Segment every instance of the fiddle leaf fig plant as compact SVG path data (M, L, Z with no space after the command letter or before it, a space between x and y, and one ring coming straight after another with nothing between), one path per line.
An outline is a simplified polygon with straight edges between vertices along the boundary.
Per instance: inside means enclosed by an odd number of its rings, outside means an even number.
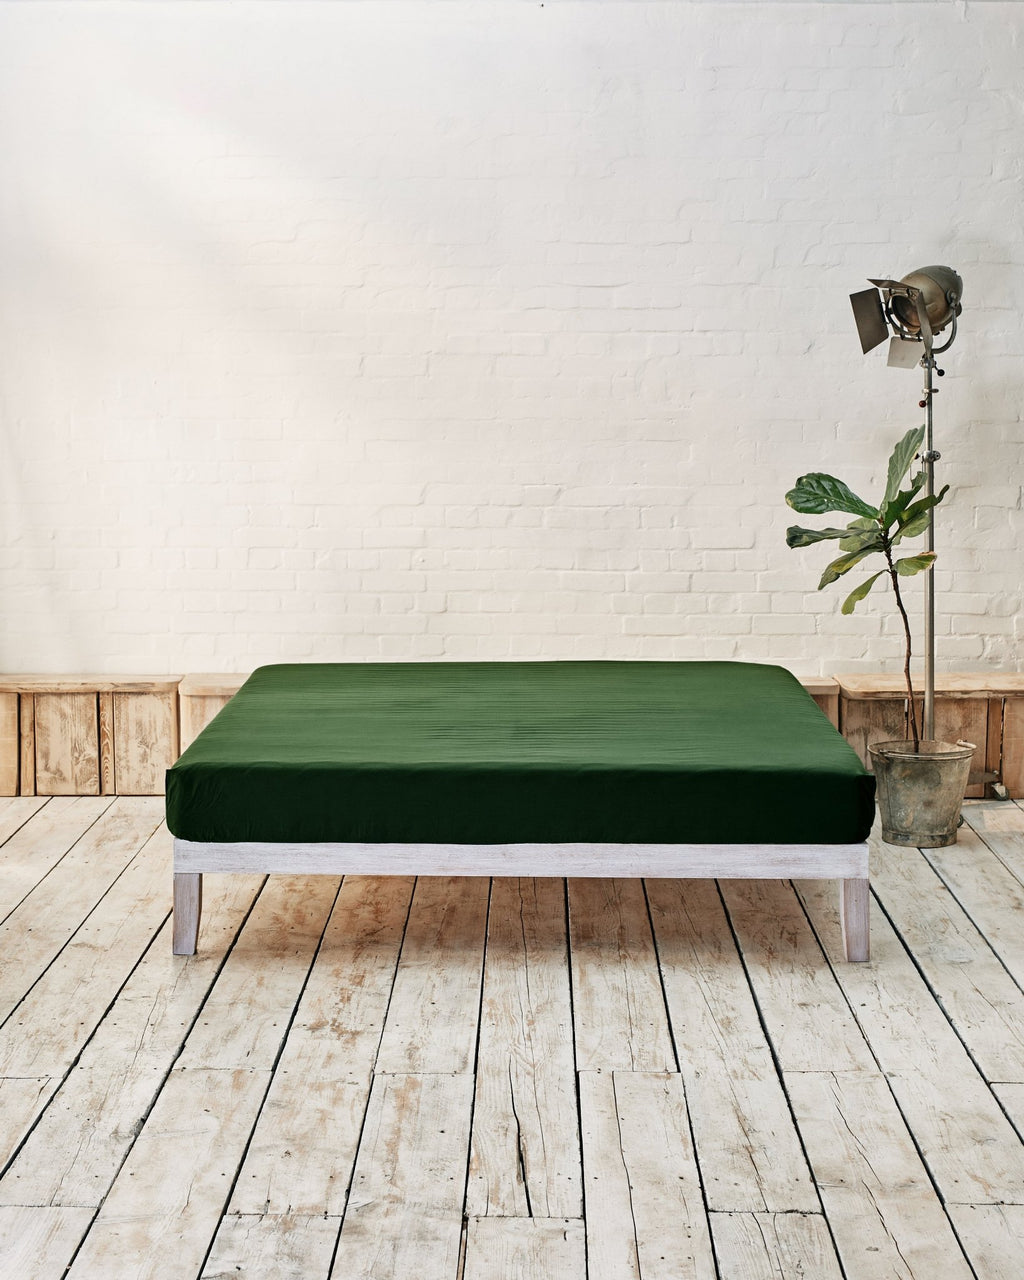
M904 672L908 694L908 722L916 752L920 741L910 669L912 652L911 631L900 588L900 579L931 569L936 557L932 550L899 557L895 552L900 543L927 531L931 510L946 496L948 484L938 494L918 496L928 481L924 468L912 475L906 488L901 488L918 454L926 431L924 426L908 431L896 445L888 462L886 492L877 507L864 501L839 479L819 472L801 476L785 497L789 506L799 513L820 515L838 512L855 517L842 528L832 526L816 530L792 525L787 531L787 545L792 548L803 547L827 540L837 541L841 554L827 565L818 584L818 590L838 580L870 556L880 554L886 564L855 587L842 604L841 613L850 615L881 578L889 577L904 630L905 646Z

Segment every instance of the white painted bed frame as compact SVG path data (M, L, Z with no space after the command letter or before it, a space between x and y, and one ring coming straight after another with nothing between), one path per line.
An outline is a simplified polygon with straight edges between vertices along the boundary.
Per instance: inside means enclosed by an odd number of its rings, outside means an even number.
M865 961L869 958L868 844L509 844L505 845L350 843L202 843L174 839L173 954L196 954L204 873L549 877L821 879L840 879L840 914L846 960Z

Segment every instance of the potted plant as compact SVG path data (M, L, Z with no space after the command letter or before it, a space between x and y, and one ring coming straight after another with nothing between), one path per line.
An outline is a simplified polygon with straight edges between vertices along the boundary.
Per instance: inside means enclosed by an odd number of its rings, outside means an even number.
M826 567L818 585L819 590L841 578L870 556L881 555L886 564L859 584L844 600L841 613L850 615L880 579L889 583L903 627L908 739L870 744L884 839L895 844L937 847L954 843L974 744L921 741L911 674L912 643L910 626L900 587L900 579L931 570L936 557L932 550L901 556L895 551L901 542L926 532L932 510L945 497L948 485L935 495L919 496L928 476L923 468L911 477L906 489L901 487L920 449L926 431L924 426L910 430L896 445L889 460L885 492L879 506L870 505L834 476L821 473L803 475L786 495L788 505L801 514L843 513L855 517L842 528L831 527L815 530L792 525L786 532L789 547L803 547L827 540L836 540L841 554Z

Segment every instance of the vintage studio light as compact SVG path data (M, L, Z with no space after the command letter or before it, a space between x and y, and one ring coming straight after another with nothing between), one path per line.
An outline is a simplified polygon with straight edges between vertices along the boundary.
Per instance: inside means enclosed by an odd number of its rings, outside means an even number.
M933 373L941 377L945 372L936 365L935 356L947 350L955 340L963 290L963 280L953 268L933 264L912 272L898 281L889 279L870 279L873 288L850 295L862 348L865 354L890 337L888 366L911 369L919 364L925 371L925 385L919 406L926 410L926 434L921 459L926 468L926 496L934 495L934 463L941 455L933 448L933 399L937 391L933 384ZM925 574L925 682L923 727L925 740L934 740L934 703L935 615L933 571ZM929 512L926 547L934 551L934 510ZM949 326L948 340L936 346L935 337Z

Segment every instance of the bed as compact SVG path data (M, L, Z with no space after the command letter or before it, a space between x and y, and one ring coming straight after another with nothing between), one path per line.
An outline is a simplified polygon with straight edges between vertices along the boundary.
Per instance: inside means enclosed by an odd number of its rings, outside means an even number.
M659 877L682 878L836 878L846 959L868 959L868 835L874 812L874 779L795 678L782 667L736 662L557 661L507 662L280 664L259 668L167 772L166 819L174 840L174 954L195 954L206 873Z

